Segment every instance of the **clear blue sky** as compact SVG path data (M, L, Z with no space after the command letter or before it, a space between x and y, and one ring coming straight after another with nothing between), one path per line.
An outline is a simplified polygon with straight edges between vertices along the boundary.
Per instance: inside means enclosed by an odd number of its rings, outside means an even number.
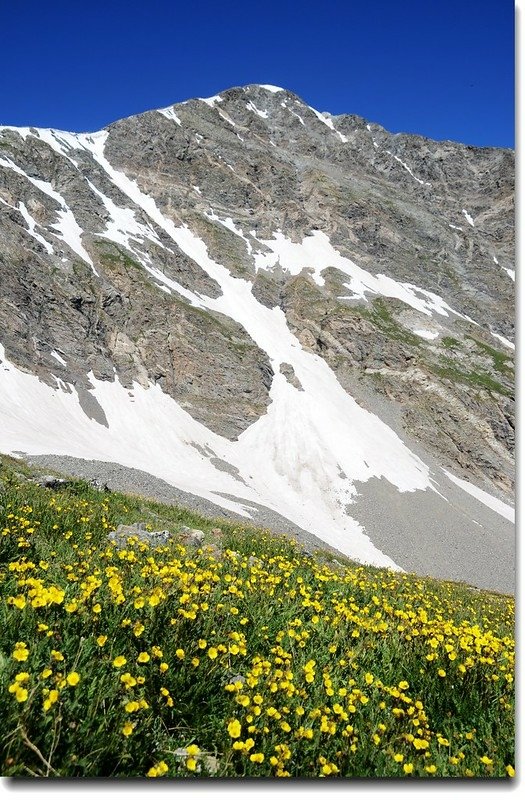
M60 128L77 131L96 130L118 118L197 96L209 96L229 87L253 83L270 83L289 88L321 111L356 113L395 132L402 131L479 145L514 146L514 0L289 0L139 0L87 0L81 3L76 0L0 0L0 123Z

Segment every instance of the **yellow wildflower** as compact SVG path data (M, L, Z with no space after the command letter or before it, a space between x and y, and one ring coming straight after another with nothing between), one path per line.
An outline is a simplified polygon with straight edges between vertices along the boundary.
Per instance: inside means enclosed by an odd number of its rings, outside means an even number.
M241 726L238 720L232 720L228 725L228 732L231 738L239 738L241 731Z
M29 655L29 651L25 642L17 642L13 651L12 656L15 660L20 661L26 661Z

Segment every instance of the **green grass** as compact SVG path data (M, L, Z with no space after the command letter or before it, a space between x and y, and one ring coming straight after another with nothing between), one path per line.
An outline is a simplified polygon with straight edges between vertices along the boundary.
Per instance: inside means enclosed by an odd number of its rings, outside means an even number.
M493 368L507 377L514 378L514 371L512 366L512 359L508 354L501 351L472 336L466 336L475 343L478 349L483 353L491 357L493 362Z
M446 336L441 339L441 343L445 348L450 349L460 349L461 345L459 341L453 337Z
M432 363L428 365L429 370L440 377L449 380L453 382L475 387L494 393L509 397L513 396L512 390L506 387L485 371L469 370L463 368L449 359L443 359L440 364Z
M221 777L378 777L507 776L514 766L513 679L513 599L459 585L359 565L323 550L307 556L291 539L231 522L210 520L185 509L115 493L101 493L79 480L56 493L28 482L32 469L4 457L0 473L0 579L3 587L0 608L0 695L2 702L0 761L3 776L130 777L147 775L190 778L212 774ZM152 549L135 538L119 551L106 537L119 523L135 521L175 533L168 546ZM181 525L201 528L207 536L199 550L183 544Z

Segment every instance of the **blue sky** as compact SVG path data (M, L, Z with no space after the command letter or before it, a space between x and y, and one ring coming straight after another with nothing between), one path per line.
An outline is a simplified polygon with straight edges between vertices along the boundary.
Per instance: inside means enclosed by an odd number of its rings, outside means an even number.
M254 83L271 83L290 89L321 111L356 113L391 130L418 133L437 139L450 139L476 145L514 146L514 0L327 0L323 2L280 0L220 0L183 0L111 0L80 3L70 0L0 2L0 54L3 72L0 93L0 123L62 128L75 131L96 130L118 118L197 96L210 96L228 87Z

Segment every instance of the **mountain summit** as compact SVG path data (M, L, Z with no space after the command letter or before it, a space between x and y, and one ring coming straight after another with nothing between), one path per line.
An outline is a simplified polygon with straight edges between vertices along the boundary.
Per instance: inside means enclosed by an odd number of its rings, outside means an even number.
M354 559L511 592L513 584L513 455L514 151L473 147L387 131L357 116L320 113L290 92L273 86L249 85L124 119L96 133L72 133L49 129L0 127L0 451L25 454L73 471L123 469L127 478L147 474L188 502L278 528L306 531Z

